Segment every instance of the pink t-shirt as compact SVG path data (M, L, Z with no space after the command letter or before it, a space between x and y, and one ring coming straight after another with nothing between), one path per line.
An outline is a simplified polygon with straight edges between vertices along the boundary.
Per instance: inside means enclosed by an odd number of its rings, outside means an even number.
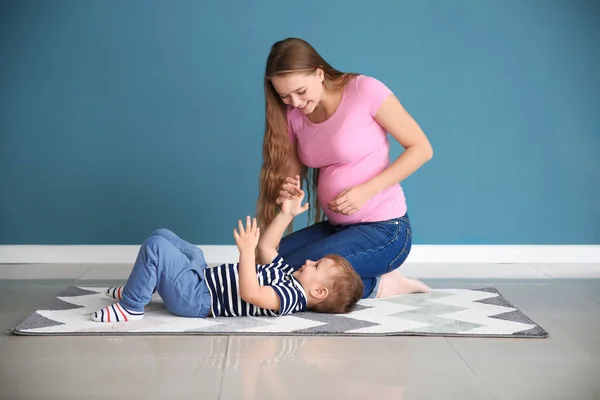
M386 131L377 122L374 117L382 103L393 92L381 82L371 77L360 75L348 83L344 90L339 104L333 115L325 121L317 124L313 123L297 108L288 107L287 115L290 139L296 142L299 159L306 166L320 169L318 188L319 201L330 223L335 225L388 220L405 215L407 208L405 197L400 184L396 184L378 193L358 211L351 215L345 215L328 210L327 204L345 189L364 183L376 176L389 166L389 144Z

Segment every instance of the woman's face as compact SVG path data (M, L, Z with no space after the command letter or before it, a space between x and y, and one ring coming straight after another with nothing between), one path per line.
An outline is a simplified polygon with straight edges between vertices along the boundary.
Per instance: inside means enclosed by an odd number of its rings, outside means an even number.
M324 93L323 80L324 73L320 68L311 73L301 72L272 77L271 79L273 86L280 97L285 104L298 108L306 115L312 113L322 98Z

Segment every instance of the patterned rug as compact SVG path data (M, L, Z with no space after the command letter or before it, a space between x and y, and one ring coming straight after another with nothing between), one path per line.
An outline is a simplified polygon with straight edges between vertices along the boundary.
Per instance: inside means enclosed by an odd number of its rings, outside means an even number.
M146 308L143 320L121 323L101 323L90 321L91 313L114 302L102 293L107 288L71 286L47 303L23 319L11 332L18 335L255 335L323 335L346 336L390 336L397 335L538 338L546 338L548 333L505 299L495 288L469 289L435 289L426 294L402 295L385 299L362 299L351 314L336 315L307 312L280 317L251 317L183 318L172 315L165 309L161 299L156 295Z

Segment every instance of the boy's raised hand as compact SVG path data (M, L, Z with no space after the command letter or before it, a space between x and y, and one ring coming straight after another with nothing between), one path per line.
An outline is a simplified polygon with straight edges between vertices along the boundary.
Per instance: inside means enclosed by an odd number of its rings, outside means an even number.
M289 215L296 216L308 210L309 206L308 202L302 205L302 201L305 195L304 191L298 185L296 188L298 194L294 196L290 199L284 199L281 205L281 211Z
M257 221L254 217L251 222L250 216L247 216L246 221L246 227L244 228L242 221L238 221L239 234L235 228L233 232L236 244L240 252L245 251L254 251L257 246L259 240L260 234L260 230L257 225Z

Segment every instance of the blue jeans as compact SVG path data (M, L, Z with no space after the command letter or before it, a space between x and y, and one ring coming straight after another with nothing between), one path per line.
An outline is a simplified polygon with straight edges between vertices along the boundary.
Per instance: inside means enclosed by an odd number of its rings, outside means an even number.
M166 308L175 315L186 317L205 317L209 314L211 305L211 297L204 279L204 270L207 266L203 253L199 248L181 239L172 232L166 229L157 229L142 244L132 271L123 290L121 303L127 310L143 312L145 305L149 303L155 289L161 297Z
M352 265L363 280L364 288L363 298L375 297L379 281L379 276L396 269L405 261L410 251L412 243L412 235L409 216L405 216L385 221L334 226L327 221L320 222L295 232L283 238L280 243L279 252L289 265L296 266L301 266L306 259L317 260L328 254L337 254L346 258Z

